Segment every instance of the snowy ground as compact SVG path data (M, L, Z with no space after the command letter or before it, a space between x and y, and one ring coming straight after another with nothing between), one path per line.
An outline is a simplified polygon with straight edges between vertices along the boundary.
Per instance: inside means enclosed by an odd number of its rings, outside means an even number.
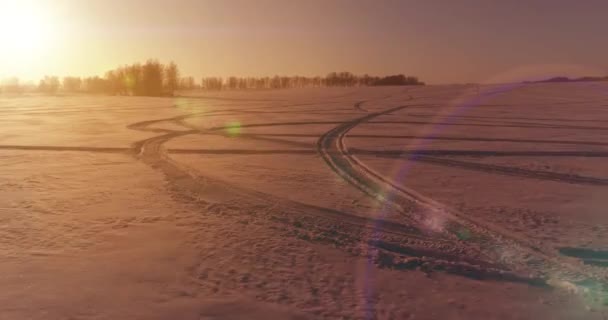
M606 209L608 190L608 114L608 85L595 83L558 84L309 89L184 94L174 98L79 96L0 96L0 319L557 319L604 319L607 300L608 220Z

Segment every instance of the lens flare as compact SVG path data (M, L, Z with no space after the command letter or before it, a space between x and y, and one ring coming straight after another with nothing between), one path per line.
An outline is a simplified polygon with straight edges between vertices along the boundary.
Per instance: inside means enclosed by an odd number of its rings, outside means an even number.
M232 122L227 123L224 128L224 129L228 136L232 137L236 137L240 135L241 131L241 126L240 122L236 121L232 121Z

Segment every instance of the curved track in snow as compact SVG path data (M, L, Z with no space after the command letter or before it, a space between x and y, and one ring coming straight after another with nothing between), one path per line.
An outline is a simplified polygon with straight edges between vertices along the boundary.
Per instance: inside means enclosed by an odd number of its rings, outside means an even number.
M457 245L473 246L481 248L482 252L493 258L496 262L508 265L511 269L531 272L536 276L551 281L569 281L573 282L592 279L605 281L605 272L600 269L582 265L577 261L561 256L556 249L540 246L499 226L471 217L446 206L407 187L397 184L390 179L376 172L361 161L348 150L346 142L347 133L356 126L381 116L406 109L408 106L399 106L370 114L339 125L320 137L317 144L318 151L331 169L348 182L370 196L383 203L389 203L397 208L412 221L416 227L423 228L433 221L443 221L440 231L451 236ZM467 235L463 242L458 240L463 238L463 234ZM509 251L508 257L503 256ZM435 158L428 158L429 162ZM552 276L549 280L547 274Z

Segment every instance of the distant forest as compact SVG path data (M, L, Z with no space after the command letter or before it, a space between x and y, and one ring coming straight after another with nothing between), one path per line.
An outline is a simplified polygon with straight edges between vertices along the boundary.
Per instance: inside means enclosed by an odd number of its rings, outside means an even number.
M0 93L38 92L52 94L60 92L75 93L90 93L116 95L151 96L170 96L179 90L214 90L279 89L313 87L387 86L424 85L417 77L401 75L380 76L356 75L349 72L333 72L323 77L284 76L262 77L204 77L198 81L192 77L180 77L180 71L176 64L172 62L166 65L151 59L144 63L137 63L120 67L107 72L104 77L66 77L46 76L37 84L32 83L26 84L20 83L18 78L5 79L0 85Z
M576 78L570 78L562 76L558 77L555 77L547 79L535 81L525 81L525 83L551 83L572 82L591 82L604 81L608 81L608 76L604 77L591 77L591 76Z

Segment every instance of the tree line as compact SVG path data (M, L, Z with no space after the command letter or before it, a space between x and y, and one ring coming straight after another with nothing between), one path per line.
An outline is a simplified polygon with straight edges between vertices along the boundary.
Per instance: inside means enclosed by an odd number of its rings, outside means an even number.
M79 77L69 77L60 78L56 76L45 76L36 84L30 83L20 83L19 79L14 77L3 80L0 84L0 92L16 93L23 92L38 92L52 94L60 92L75 92L120 95L147 96L159 96L172 95L180 86L179 69L175 63L163 64L155 60L151 59L143 63L136 63L119 67L105 73L104 77L96 76L83 78Z
M250 89L277 89L315 87L389 86L416 85L425 85L417 77L401 75L382 76L358 75L348 72L331 72L324 77L318 76L312 77L294 76L252 77L202 77L198 83L193 77L180 77L179 67L173 62L164 65L156 60L151 59L143 63L136 63L119 67L109 71L102 77L98 76L90 77L66 77L46 76L36 85L31 83L21 84L17 78L10 78L0 82L0 92L16 92L33 91L51 94L62 92L75 92L117 95L148 96L171 96L178 90L227 90Z
M552 78L535 81L524 81L524 83L550 83L573 82L591 82L604 81L608 81L608 76L603 77L593 76L588 76L576 78L571 78L563 76L557 76L559 77L554 77Z
M283 76L265 77L230 77L226 78L216 77L206 77L201 79L200 88L208 90L260 89L277 89L292 88L315 87L343 87L366 86L388 86L417 85L425 85L417 77L400 75L395 75L382 77L366 75L359 76L348 72L333 72L324 77Z

